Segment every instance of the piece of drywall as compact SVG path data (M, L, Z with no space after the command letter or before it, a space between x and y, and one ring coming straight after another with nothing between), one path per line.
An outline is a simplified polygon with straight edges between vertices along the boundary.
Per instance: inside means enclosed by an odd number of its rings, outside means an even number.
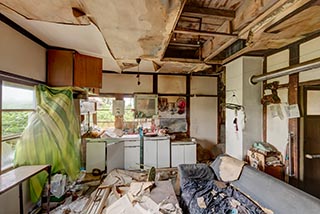
M25 36L19 33L4 23L0 21L0 70L3 71L45 82L46 80L46 49L38 44L35 43Z

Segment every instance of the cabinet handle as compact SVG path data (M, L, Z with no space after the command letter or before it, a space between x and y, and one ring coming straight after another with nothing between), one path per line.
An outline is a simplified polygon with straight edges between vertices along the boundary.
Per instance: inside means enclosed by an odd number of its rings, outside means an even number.
M125 148L139 148L141 146L125 146Z
M320 159L320 154L312 154L314 155L310 154L306 154L305 157L308 159Z

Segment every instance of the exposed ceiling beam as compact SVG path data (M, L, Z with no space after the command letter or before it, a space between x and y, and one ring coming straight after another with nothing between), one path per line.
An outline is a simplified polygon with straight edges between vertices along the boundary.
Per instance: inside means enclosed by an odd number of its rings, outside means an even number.
M235 18L235 11L229 10L219 9L213 8L195 7L189 6L185 6L182 13L183 16L198 17L202 18L205 17L217 17L229 20L231 20Z
M177 62L192 63L200 63L200 64L204 62L198 59L183 58L169 57L164 57L161 61Z
M309 2L310 0L295 1L292 3L287 0L280 0L262 14L244 28L239 32L239 36L246 38L250 30L258 31L258 30L262 31L268 27L282 18L293 12L304 5L305 4Z
M235 34L226 33L220 32L201 31L193 30L174 30L174 33L183 34L191 35L202 36L208 36L212 37L217 36L236 37L238 36Z
M174 29L175 29L177 25L181 15L184 7L186 3L187 0L183 0L181 4L181 7L177 16L175 19L175 22L173 26L172 30ZM164 46L165 44L165 48L163 52L164 53L162 53L160 58L162 59L164 56L166 52L170 42L173 35L172 31L171 31L170 35L168 39L165 43Z
M293 1L285 0L280 0L276 3L257 18L244 28L238 33L239 38L247 39L250 31L253 31L255 35L261 33L270 26L288 15L301 7L307 3L311 0L302 0L298 1L298 0ZM227 42L223 45L218 48L214 49L204 60L206 63L216 56L225 48L237 40L233 38ZM234 56L231 56L224 60L223 59L223 64L233 59L239 55L237 52ZM249 51L253 50L253 47L246 47L239 53L245 53Z
M217 48L208 56L203 60L206 62L210 61L213 57L217 55L222 51L231 45L236 41L238 40L235 38L233 38L229 40L222 45Z
M172 42L168 44L174 46L188 47L199 48L200 46L200 44L196 44L184 43Z

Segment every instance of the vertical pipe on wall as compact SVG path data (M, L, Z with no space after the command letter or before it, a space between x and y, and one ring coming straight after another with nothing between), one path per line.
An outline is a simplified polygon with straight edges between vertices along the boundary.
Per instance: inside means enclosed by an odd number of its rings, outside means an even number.
M190 101L191 87L191 75L187 75L186 78L186 96L187 94L186 99L186 110L187 126L187 135L190 136L190 103L191 99Z
M265 105L263 105L263 141L266 142L267 142L267 106ZM267 58L268 57L264 56L263 65L263 74L266 74L267 72ZM264 90L267 83L267 81L263 81L262 95L263 97Z

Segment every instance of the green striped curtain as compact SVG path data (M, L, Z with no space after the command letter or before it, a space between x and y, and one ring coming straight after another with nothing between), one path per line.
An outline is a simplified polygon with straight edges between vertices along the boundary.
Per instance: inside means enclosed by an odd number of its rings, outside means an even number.
M16 146L15 160L14 161L15 166L29 165L52 164L52 173L66 173L72 180L76 179L80 169L80 138L79 123L75 111L73 100L73 96L72 87L66 87L54 88L43 85L39 85L35 87L36 91L37 107L36 111L30 116L28 124ZM42 191L48 176L46 172L42 172L30 179L30 187L31 201L36 202L40 199Z

